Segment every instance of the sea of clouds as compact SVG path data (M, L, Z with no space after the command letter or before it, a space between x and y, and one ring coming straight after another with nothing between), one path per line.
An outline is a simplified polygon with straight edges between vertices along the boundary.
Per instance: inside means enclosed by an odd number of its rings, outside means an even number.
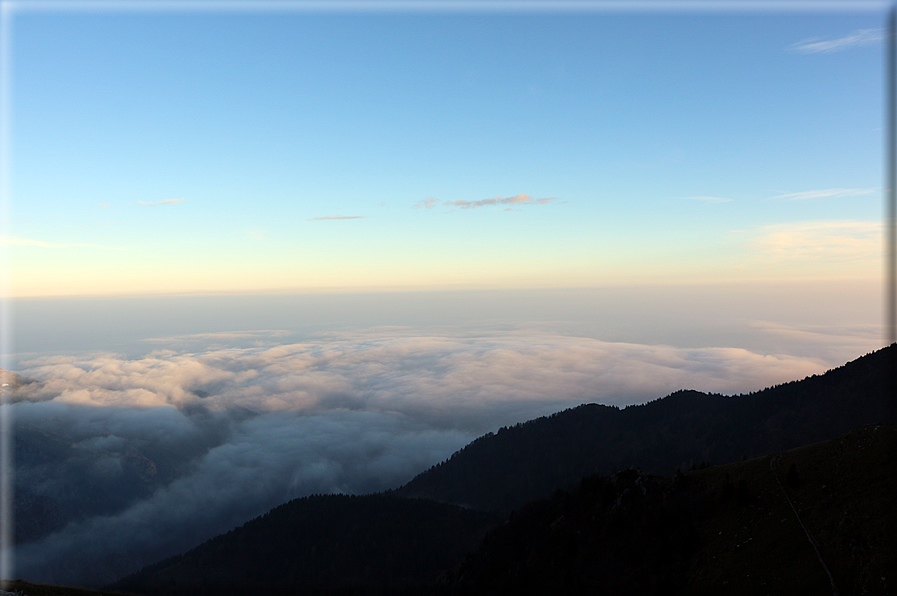
M264 329L210 332L140 339L145 350L23 354L15 372L36 382L21 387L6 407L15 428L36 430L75 446L62 458L16 468L19 489L60 499L82 480L95 490L117 486L136 452L158 460L177 472L146 494L110 511L73 520L42 538L16 547L15 575L29 580L81 585L100 585L162 558L182 552L287 500L315 493L367 493L397 487L486 432L588 402L622 406L656 399L682 388L735 395L820 373L847 360L831 361L847 349L855 358L881 344L874 323L842 327L796 326L752 320L743 327L775 344L785 338L804 347L786 353L730 347L683 347L661 343L610 341L577 335L561 325L518 324L459 326L372 326L311 334L299 339L292 331Z

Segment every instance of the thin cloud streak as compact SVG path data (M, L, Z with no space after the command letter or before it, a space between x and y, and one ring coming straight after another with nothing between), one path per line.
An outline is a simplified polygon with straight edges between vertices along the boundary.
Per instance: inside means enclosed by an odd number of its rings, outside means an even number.
M270 338L283 337L292 333L286 330L249 330L245 331L225 332L216 332L189 334L152 338L146 338L141 341L156 343L170 343L176 341L218 341L253 338Z
M800 200L823 198L858 196L871 194L877 191L877 188L855 189L834 188L830 189L826 189L805 191L793 193L783 193L769 198L773 199Z
M469 209L489 206L506 205L515 205L536 204L541 205L548 204L559 199L555 197L543 198L534 198L529 195L523 193L510 197L496 197L474 201L468 201L459 199L454 201L444 201L442 205L458 207L464 209Z
M794 44L790 47L796 51L807 54L814 53L831 53L844 50L854 46L870 45L880 41L885 38L885 31L882 29L863 29L856 30L843 37L830 40L809 39Z
M0 246L11 246L34 247L55 249L74 248L92 248L105 250L126 251L126 248L108 246L82 243L68 244L58 244L26 238L2 235L0 235Z
M166 205L173 205L182 203L186 199L182 198L177 199L167 199L159 201L153 202L147 202L140 200L136 201L141 205L151 207L151 206Z
M336 220L346 220L361 219L365 216L323 216L319 217L309 218L308 221Z
M412 207L416 209L423 208L429 209L434 208L438 201L434 198L428 197L430 198L423 199L416 202Z
M709 203L716 203L731 202L734 200L730 198L708 196L691 196L689 197L684 197L684 200L688 200L704 202Z

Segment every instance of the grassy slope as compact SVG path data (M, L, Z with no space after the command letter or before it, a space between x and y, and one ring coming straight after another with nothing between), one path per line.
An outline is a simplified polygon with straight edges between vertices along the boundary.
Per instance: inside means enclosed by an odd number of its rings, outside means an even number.
M893 594L895 541L897 513L891 505L896 486L893 478L895 427L867 427L855 430L842 437L778 454L776 469L782 488L769 466L776 454L663 479L630 469L608 477L594 476L583 480L575 489L559 491L516 512L509 523L494 529L476 552L448 575L440 594L686 594L690 595L829 594L833 592L826 573L783 492L783 486L816 542L840 594ZM785 480L793 463L800 482Z
M98 591L74 587L62 586L47 584L35 584L21 580L12 580L0 582L0 589L13 592L17 591L28 596L121 596L121 592Z
M751 458L840 436L853 428L887 421L888 370L897 358L897 344L867 355L821 375L772 387L753 394L729 398L692 391L680 391L649 403L620 410L591 403L484 435L393 492L401 496L423 497L488 510L510 511L557 488L572 485L582 477L636 466L653 474L667 475L703 461L718 463L738 461L744 456Z
M242 526L208 541L188 552L147 567L108 587L144 594L165 595L173 594L210 595L239 594L350 594L374 591L395 594L418 593L431 584L443 569L452 565L477 544L487 529L502 519L497 515L421 499L407 499L384 495L317 495L291 501Z
M893 556L897 549L897 518L892 503L895 487L895 427L864 427L832 440L783 452L776 463L776 474L819 548L820 554L841 594L886 594L897 588L897 577L888 577L887 569L897 569ZM688 594L717 594L721 588L732 594L793 593L808 590L819 593L832 593L828 578L770 468L771 455L754 460L709 468L689 474L697 491L720 491L727 476L734 487L743 482L750 496L746 504L739 504L737 498L718 506L714 514L697 525L703 546L692 561ZM787 472L793 463L800 483L787 483Z

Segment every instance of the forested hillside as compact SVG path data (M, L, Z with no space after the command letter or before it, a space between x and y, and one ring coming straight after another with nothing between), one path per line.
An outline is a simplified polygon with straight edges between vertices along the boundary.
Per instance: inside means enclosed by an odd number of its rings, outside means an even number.
M846 593L887 593L882 582L894 548L894 514L887 498L893 490L894 427L868 426L835 440L817 443L886 418L891 367L895 345L824 374L735 398L685 391L625 410L589 404L485 435L395 492L364 496L315 496L291 501L182 555L162 561L114 584L112 588L142 594L419 594L440 590L445 594L515 593L755 593L766 590L828 590L827 580L787 499L794 501L830 563L831 574ZM410 495L427 496L466 505L467 509ZM488 511L515 510L504 524L505 515ZM786 453L781 450L812 444Z
M439 595L510 594L669 594L709 595L804 594L892 594L897 566L897 515L891 502L897 488L893 473L897 428L869 426L852 431L845 436L778 454L663 478L630 468L609 476L586 477L577 486L524 506L513 514L509 522L490 531L478 550L442 579Z
M317 495L291 501L225 534L212 539L184 554L159 562L113 584L110 589L149 595L186 594L194 595L295 594L352 594L361 593L416 594L431 586L440 572L454 565L468 551L473 549L486 530L501 520L501 516L421 499L408 499L382 495Z
M570 485L591 474L607 474L633 465L652 473L666 475L706 463L720 464L758 456L836 437L856 427L887 421L890 377L897 346L893 345L820 375L776 386L751 394L730 397L683 390L646 404L619 409L595 404L584 405L485 435L395 491L397 495L426 497L479 509L509 511L556 488Z
M143 595L174 594L403 594L469 595L486 594L756 594L831 593L833 583L839 594L888 594L897 551L897 513L893 508L896 427L866 426L835 439L750 460L661 477L631 467L608 476L596 475L581 479L576 486L523 505L502 522L502 517L423 500L383 496L316 496L292 501L183 555L160 562L116 583L112 588Z

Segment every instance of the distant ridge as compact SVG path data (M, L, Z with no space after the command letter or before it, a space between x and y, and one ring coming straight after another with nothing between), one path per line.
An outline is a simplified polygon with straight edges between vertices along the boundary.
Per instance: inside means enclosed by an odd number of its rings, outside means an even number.
M20 386L36 382L32 379L24 377L14 372L0 368L0 393L10 392L16 389Z
M606 474L635 465L651 473L667 475L705 463L726 463L830 439L863 425L881 423L888 419L889 390L894 391L889 372L897 355L897 343L822 374L786 383L757 392L733 397L683 390L642 405L618 408L594 404L584 405L484 435L395 491L396 495L428 498L485 510L510 511L557 488L568 486L591 474Z

